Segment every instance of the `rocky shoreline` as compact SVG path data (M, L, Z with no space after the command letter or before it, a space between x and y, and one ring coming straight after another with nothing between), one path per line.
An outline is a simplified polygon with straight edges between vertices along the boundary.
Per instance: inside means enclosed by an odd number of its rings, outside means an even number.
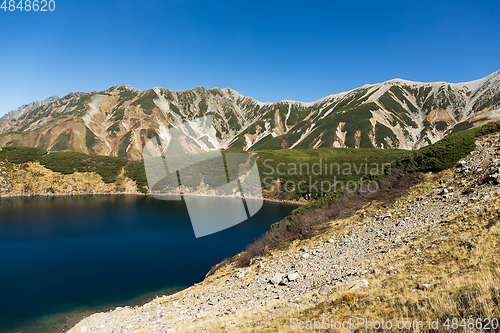
M432 261L426 251L415 247L414 243L432 235L440 238L445 245L450 230L445 222L486 209L499 210L500 180L500 133L478 139L477 149L460 162L457 167L434 174L425 174L423 182L413 187L409 193L390 205L372 202L349 218L332 221L330 230L324 234L309 240L294 242L287 250L275 251L253 262L248 268L238 268L234 262L223 265L203 281L174 295L159 297L142 306L117 308L105 313L97 313L83 320L69 331L73 333L94 332L187 332L254 331L288 312L306 309L332 297L339 292L381 286L399 275L404 267L399 258L422 265ZM420 277L420 270L415 268L406 292L425 292L438 283L434 278ZM435 244L428 249L437 248Z
M57 197L80 196L90 196L97 195L95 196L106 195L127 195L146 196L147 194L132 192L94 192L84 193L86 192L80 193L43 193L39 193L25 194L4 194L0 195L0 198L17 198L40 197Z
M53 197L76 196L109 195L126 195L147 196L151 196L151 193L132 192L95 192L63 193L48 193L38 192L40 193L16 194L0 194L0 198L8 198L31 197ZM263 201L279 203L298 205L303 205L309 202L302 201L286 200L268 198L261 198ZM188 194L183 194L183 196L211 197L224 198L235 198L235 196L225 196L202 194L190 193ZM261 199L259 198L248 198L251 199Z

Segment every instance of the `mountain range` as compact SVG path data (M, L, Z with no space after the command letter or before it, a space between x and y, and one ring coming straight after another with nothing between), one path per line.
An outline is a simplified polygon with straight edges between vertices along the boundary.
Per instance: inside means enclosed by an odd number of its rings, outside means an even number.
M171 140L169 127L174 126L183 131L185 150L206 150L208 141L215 148L238 148L246 150L311 148L328 147L417 149L437 141L450 133L476 126L500 118L500 70L482 79L463 83L449 83L443 82L425 83L396 79L376 84L368 84L350 91L328 96L315 102L284 101L263 103L228 88L207 89L200 87L184 91L174 91L163 88L154 88L142 91L127 85L114 86L102 92L71 93L61 98L54 96L41 102L36 101L10 112L0 119L0 146L16 145L38 147L53 151L67 150L102 155L121 156L136 160L142 158L142 145L156 135L165 143ZM206 120L210 116L213 128Z

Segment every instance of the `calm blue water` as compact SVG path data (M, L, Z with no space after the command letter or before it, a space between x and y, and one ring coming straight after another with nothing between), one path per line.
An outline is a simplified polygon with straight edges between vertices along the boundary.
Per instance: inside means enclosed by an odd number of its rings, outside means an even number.
M149 197L135 196L90 196L85 197L33 198L0 199L0 332L53 332L62 331L86 314L98 310L105 310L120 305L133 305L193 284L202 280L210 268L225 258L231 257L242 250L267 230L271 224L283 218L297 206L265 202L261 211L249 220L224 231L197 239L194 234L184 202L157 200ZM200 205L207 199L200 197Z

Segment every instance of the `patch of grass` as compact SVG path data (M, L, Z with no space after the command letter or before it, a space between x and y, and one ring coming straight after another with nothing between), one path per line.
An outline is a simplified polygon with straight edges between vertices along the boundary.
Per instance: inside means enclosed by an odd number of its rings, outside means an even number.
M123 137L122 142L120 148L118 152L118 156L121 157L126 157L127 155L127 149L130 144L130 140L132 132L133 131L128 131Z
M87 106L89 101L92 97L95 94L93 93L88 93L79 97L78 100L75 111L76 110L84 110Z
M460 123L459 123L453 127L452 133L454 133L464 131L468 129L473 128L474 125L471 123L467 121L465 121Z
M437 130L440 131L446 131L444 130L448 129L448 125L449 126L447 122L443 121L440 121L435 124Z
M19 145L19 141L18 139L14 139L9 141L6 143L6 146L17 146Z
M201 113L204 114L207 112L208 108L208 106L205 99L202 99L199 103L199 108Z
M126 88L122 86L117 89L120 91L119 95L119 99L122 100L129 100L135 98L137 95L137 93Z
M113 135L117 135L115 134L120 131L119 126L119 122L116 122L107 129L107 132Z
M86 128L86 145L90 152L93 153L94 153L93 146L96 142L96 139L94 134L90 129Z
M59 141L52 147L52 150L57 151L63 151L68 149L68 146L71 139L71 134L69 133L62 133L64 134L60 135Z
M114 114L112 119L115 121L119 121L123 120L125 111L125 108L119 108Z
M138 99L131 104L135 106L140 105L143 110L145 114L151 115L153 110L156 106L154 103L153 99L158 98L157 93L153 90L151 89L141 95Z
M8 132L0 134L0 137L4 137L9 135L13 135L14 134L23 136L27 134L27 132L24 132L20 130L18 131L16 131Z
M399 141L397 137L392 130L391 130L386 126L382 124L377 122L376 126L375 127L376 142L378 147L382 147L387 148L391 147L392 148L387 140L387 138L389 138L393 146L399 146Z

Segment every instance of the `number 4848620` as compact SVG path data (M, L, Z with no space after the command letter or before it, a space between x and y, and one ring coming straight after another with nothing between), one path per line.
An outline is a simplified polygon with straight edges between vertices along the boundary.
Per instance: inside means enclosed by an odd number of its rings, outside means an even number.
M0 8L6 11L39 11L43 12L50 11L54 11L56 6L55 1L53 0L21 0L17 1L13 0L4 0Z

